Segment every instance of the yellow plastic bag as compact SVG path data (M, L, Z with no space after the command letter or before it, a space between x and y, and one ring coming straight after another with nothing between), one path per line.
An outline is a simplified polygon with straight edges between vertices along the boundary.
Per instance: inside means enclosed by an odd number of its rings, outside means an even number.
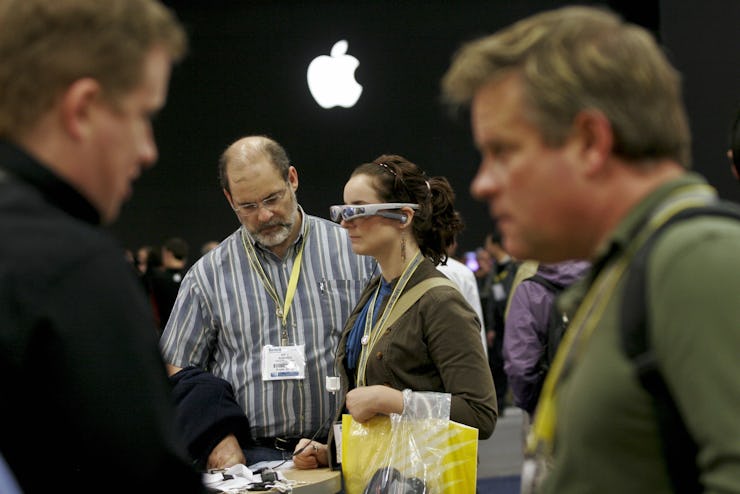
M344 414L342 420L342 468L346 494L362 494L366 492L381 492L391 494L409 492L423 492L431 494L472 494L476 493L478 430L446 419L430 418L410 418L399 415L377 416L363 424L354 421L350 415ZM372 489L367 487L373 482Z

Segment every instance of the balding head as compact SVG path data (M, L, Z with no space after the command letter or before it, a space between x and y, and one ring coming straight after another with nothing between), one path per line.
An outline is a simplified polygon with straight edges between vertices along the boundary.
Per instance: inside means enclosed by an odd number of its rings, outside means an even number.
M219 161L219 180L222 188L230 192L229 179L229 171L244 168L266 159L275 167L283 178L287 180L290 166L290 161L284 148L274 140L261 135L243 137L232 144L224 151Z

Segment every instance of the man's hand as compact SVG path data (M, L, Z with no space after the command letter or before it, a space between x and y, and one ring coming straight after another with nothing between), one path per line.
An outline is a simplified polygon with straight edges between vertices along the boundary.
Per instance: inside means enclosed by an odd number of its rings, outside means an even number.
M208 469L215 469L226 468L238 464L242 464L246 465L246 459L237 439L233 434L229 434L214 447L209 456L206 467Z
M166 369L168 376L172 376L178 372L182 370L182 368L170 364L166 364Z
M311 469L328 465L328 449L326 445L304 438L298 443L294 452L293 461L296 468L301 469Z

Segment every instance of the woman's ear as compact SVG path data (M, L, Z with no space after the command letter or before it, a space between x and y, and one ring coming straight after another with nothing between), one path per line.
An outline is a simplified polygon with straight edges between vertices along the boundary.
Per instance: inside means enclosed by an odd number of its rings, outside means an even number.
M400 221L402 228L406 228L409 224L410 225L414 216L414 209L407 207L401 208L401 217Z

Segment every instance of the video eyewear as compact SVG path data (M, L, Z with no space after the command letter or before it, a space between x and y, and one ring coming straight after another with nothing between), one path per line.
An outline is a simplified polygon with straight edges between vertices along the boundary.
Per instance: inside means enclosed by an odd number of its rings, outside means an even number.
M415 210L419 210L419 205L410 203L382 203L378 204L344 205L335 205L330 207L330 216L331 220L338 223L343 220L350 221L361 217L378 216L398 220L404 223L407 219L406 215L399 213L387 212L390 210L395 210L407 207Z

